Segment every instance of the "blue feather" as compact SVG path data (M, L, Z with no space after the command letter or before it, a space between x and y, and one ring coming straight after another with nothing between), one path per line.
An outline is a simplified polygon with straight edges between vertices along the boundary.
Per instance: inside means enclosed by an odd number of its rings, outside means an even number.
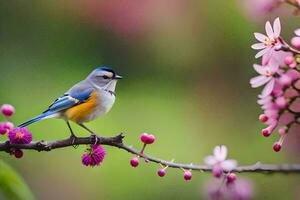
M81 103L88 99L93 91L94 90L90 89L80 93L76 93L72 95L66 94L63 96L57 99L51 104L47 110L40 115L29 120L19 125L20 128L25 127L33 123L40 121L58 113L61 111L65 110Z

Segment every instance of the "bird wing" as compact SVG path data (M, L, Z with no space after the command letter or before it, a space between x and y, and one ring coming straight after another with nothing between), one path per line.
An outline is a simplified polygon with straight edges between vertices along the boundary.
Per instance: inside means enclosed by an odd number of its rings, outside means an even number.
M71 93L67 93L62 96L58 98L49 106L47 110L42 113L44 113L48 112L55 113L70 108L74 106L85 102L90 96L94 90L93 88L88 88L78 91L74 91Z

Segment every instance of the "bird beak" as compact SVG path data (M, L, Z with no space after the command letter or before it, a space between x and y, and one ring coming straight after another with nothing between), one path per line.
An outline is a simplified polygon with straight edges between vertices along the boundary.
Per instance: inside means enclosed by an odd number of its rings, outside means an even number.
M115 75L114 79L122 79L124 77L117 75Z

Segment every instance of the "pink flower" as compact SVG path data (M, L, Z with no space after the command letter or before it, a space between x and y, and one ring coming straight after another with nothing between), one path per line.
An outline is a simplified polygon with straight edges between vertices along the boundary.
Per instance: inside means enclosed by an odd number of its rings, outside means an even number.
M204 199L220 200L222 199L239 200L249 200L253 198L254 191L253 189L253 185L252 181L248 180L249 179L240 178L236 181L234 177L234 181L229 184L223 184L222 180L214 179L209 180L205 185L205 194L208 196Z
M259 33L254 33L255 38L261 43L259 43L253 44L251 47L256 50L260 50L255 56L255 58L258 58L264 55L266 55L266 60L268 60L271 56L275 49L279 49L281 47L281 43L279 40L281 30L281 26L279 18L276 18L273 24L273 29L270 22L268 20L265 25L266 35Z
M229 172L237 166L237 164L236 160L226 160L227 154L227 147L223 145L221 146L217 146L214 148L213 155L207 156L204 160L204 162L208 165L213 166L213 172L214 176L219 177L221 176L223 170L224 171Z
M90 166L92 167L100 165L103 161L105 157L106 153L105 149L100 145L91 145L89 146L91 147L87 148L87 153L83 154L82 157L82 164L86 166Z
M8 134L9 140L11 144L29 144L32 140L32 135L28 130L27 128L13 128L15 129L11 129Z
M261 97L265 97L270 94L273 91L275 83L275 79L274 75L278 72L279 67L277 64L273 63L270 62L268 66L263 66L255 64L253 66L256 72L257 72L261 75L255 77L250 80L250 83L253 88L259 87L266 84L266 85L262 92Z

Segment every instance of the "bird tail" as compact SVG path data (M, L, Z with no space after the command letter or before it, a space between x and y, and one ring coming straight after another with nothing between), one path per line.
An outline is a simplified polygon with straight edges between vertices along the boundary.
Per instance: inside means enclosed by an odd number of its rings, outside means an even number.
M43 113L42 114L35 117L17 126L20 128L21 128L25 127L29 125L45 119L51 118L56 116L57 114L50 111Z

